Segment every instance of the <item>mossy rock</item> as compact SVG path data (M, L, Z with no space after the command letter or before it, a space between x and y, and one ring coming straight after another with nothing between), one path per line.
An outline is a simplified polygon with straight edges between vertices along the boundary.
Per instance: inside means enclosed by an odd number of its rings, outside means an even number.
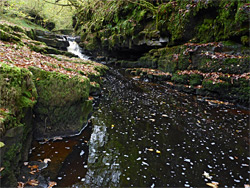
M19 143L18 143L11 145L8 149L7 147L7 152L4 153L3 160L1 166L5 167L4 168L4 169L1 173L2 178L1 179L1 184L2 186L11 187L16 187L17 181L17 180L16 176L18 172L17 167L19 162L21 158L21 153L20 155L21 147L22 145ZM2 151L1 154L2 156Z
M17 42L21 40L20 38L14 35L10 34L6 32L1 29L0 30L0 39L4 41L11 42Z
M178 69L178 65L176 61L173 60L173 56L172 55L168 55L164 58L160 58L158 61L158 65L159 69L165 72L168 72L173 73Z
M215 92L219 94L223 94L224 93L225 95L225 92L228 92L231 86L231 84L227 82L224 81L216 82L213 81L208 79L204 79L202 83L203 88L208 90L209 91Z
M35 85L32 79L33 77L32 73L28 70L23 68L19 68L14 66L10 66L3 63L0 63L0 81L1 93L0 106L3 108L8 108L15 117L17 122L20 122L22 117L24 116L23 111L24 108L32 108L36 102L37 95L37 91L36 90Z
M55 106L63 106L69 102L75 102L81 99L87 99L88 97L89 90L90 86L89 80L87 77L81 76L75 76L71 78L67 75L61 73L55 72L50 72L39 69L34 67L29 67L30 71L34 74L35 84L37 88L39 97L39 101L46 105Z
M218 59L214 59L206 57L201 57L196 59L198 66L197 64L197 69L203 72L219 72L233 74L242 74L244 73L249 72L249 65L250 57L234 58L230 58Z
M200 85L202 84L203 76L198 74L191 74L190 77L190 82L189 82L191 86L195 86Z
M235 97L233 98L236 98L239 102L247 105L248 104L249 106L250 100L250 80L247 80L243 78L241 78L233 82L233 85L230 93Z
M189 82L189 75L185 74L184 75L180 75L177 73L173 74L173 75L171 79L171 81L175 82L173 83L184 84L188 84Z
M88 98L90 90L90 82L88 78L84 76L75 76L71 78L67 75L61 73L55 72L49 72L33 67L29 67L30 71L33 73L36 86L37 90L39 96L38 101L34 109L36 117L36 130L35 134L38 138L51 137L55 136L64 135L74 134L80 131L89 114L92 109L92 101L88 101Z
M1 180L2 186L7 187L15 187L17 182L16 177L18 170L18 164L22 157L21 152L22 149L28 145L25 142L27 134L31 131L32 125L27 123L25 119L27 115L29 110L35 105L37 97L37 92L34 83L32 79L33 77L32 73L28 70L24 68L19 68L13 65L7 65L0 62L0 109L0 117L1 137L5 144L4 148L0 148L1 156L1 164L5 169L1 173L2 178ZM33 117L30 113L28 117Z
M179 55L178 60L178 67L177 65L179 71L180 70L184 70L188 69L188 68L190 64L189 56L187 55Z

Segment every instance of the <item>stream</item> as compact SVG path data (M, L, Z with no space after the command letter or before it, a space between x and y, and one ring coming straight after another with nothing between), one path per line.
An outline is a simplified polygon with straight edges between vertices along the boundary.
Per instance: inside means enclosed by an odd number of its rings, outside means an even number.
M29 161L34 161L47 158L52 159L45 171L45 176L56 182L58 187L189 187L206 187L208 183L218 184L223 187L244 187L245 184L249 184L249 177L250 173L249 166L250 159L249 150L249 123L250 111L233 106L207 104L201 97L179 92L161 85L138 80L137 77L126 75L123 69L111 67L104 80L102 92L94 107L94 111L88 125L81 134L70 138L58 138L45 142L34 141L30 153Z

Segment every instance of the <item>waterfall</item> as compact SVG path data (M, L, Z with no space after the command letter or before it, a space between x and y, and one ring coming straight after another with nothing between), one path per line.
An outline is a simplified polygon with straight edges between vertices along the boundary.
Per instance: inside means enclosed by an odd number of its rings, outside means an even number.
M90 59L89 58L89 57L83 54L82 55L82 51L81 49L75 40L75 38L73 37L67 37L67 39L69 43L69 47L67 47L67 51L72 53L76 55L80 58L86 60Z

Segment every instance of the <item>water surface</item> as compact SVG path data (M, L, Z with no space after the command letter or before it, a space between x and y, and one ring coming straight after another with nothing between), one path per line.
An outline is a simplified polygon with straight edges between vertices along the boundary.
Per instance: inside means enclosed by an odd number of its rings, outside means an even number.
M59 182L59 186L88 187L201 187L206 187L206 183L218 182L219 186L230 187L244 187L244 184L249 184L249 163L250 159L249 152L249 111L230 106L217 106L202 102L198 96L184 94L160 85L139 81L135 78L125 77L117 70L112 70L104 82L100 103L92 117L92 133L87 145L87 137L67 141L72 144L71 149L62 160L56 159L57 162L63 163L59 169L51 169L56 174L51 178ZM56 151L61 150L60 146L54 146ZM64 140L57 143L64 143L63 148L67 147ZM36 148L32 155L40 153ZM85 161L80 160L84 155ZM54 149L51 155L55 156ZM86 148L81 149L81 144ZM53 166L53 159L50 165ZM79 154L84 151L83 155Z

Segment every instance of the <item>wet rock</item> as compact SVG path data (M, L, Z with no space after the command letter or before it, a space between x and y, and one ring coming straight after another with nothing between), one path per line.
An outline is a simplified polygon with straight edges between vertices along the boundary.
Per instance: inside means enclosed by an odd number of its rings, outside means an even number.
M92 102L88 101L88 97L90 89L89 79L85 77L76 77L70 78L65 75L51 72L47 72L39 69L34 68L30 68L35 78L40 78L36 81L36 85L39 97L37 104L34 110L36 116L35 119L36 125L35 138L40 139L46 137L50 138L50 137L75 134L79 132L87 120L87 117L90 112L92 108Z
M35 30L35 32L36 40L46 43L47 45L58 49L61 50L67 50L68 45L69 47L69 43L66 39L66 36L64 35L52 34L54 33L39 30Z
M20 172L20 174L17 180L19 182L21 182L27 184L25 187L34 187L27 182L34 180L36 181L38 185L35 187L43 188L47 188L49 185L49 179L45 178L43 170L44 169L48 166L48 164L43 162L35 161L26 162L29 164L27 164L22 166Z

